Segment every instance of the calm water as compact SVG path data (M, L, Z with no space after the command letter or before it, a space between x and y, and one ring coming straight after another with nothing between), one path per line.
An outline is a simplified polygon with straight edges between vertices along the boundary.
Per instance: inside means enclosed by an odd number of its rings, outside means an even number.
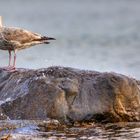
M0 13L4 18L4 25L11 26L16 26L40 33L57 38L57 40L48 45L42 45L34 47L18 52L17 67L36 68L46 67L54 65L69 66L82 69L87 69L101 71L113 71L129 75L138 79L140 79L140 72L139 74L140 66L140 0L68 0L4 0L0 2ZM140 129L139 125L131 123L121 127L117 126L109 129L105 126L96 126L83 131L85 136L89 138L100 139L140 139ZM6 65L8 62L8 53L0 50L0 66ZM79 135L80 128L75 132ZM60 133L56 131L55 134Z
M18 67L37 68L46 67L56 65L69 66L84 69L96 70L103 71L113 71L126 74L140 79L140 75L139 71L140 67L140 15L139 17L140 9L140 0L72 0L14 0L0 0L0 13L4 18L4 24L8 26L16 26L28 29L29 30L40 33L55 37L57 40L49 45L42 45L27 49L18 53L18 57L17 64ZM0 51L0 65L6 65L8 60L8 53Z

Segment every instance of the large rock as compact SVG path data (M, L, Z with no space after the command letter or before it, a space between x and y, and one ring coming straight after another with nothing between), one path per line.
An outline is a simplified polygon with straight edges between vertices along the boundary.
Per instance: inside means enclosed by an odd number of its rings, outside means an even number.
M0 69L0 115L1 115L0 119L43 119L52 118L57 119L63 122L73 121L77 121L94 120L102 122L132 121L140 121L140 94L139 85L136 80L120 74L112 73L101 73L94 71L87 71L69 68L59 67L49 67L51 68L35 70L19 69L14 72L10 72Z

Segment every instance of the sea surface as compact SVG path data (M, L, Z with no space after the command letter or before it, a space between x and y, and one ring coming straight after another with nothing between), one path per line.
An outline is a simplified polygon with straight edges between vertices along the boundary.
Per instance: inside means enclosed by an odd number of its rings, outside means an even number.
M92 123L88 124L78 125L60 128L55 126L54 125L50 127L46 122L48 121L42 121L28 120L18 121L15 120L11 121L0 121L0 127L1 129L0 134L0 138L10 138L7 140L139 140L140 138L140 123L117 123L111 124L113 123L105 124L96 124ZM56 127L57 129L53 129ZM56 124L58 123L53 123Z
M56 38L56 41L52 41L49 45L40 45L24 50L17 52L17 67L28 68L42 68L52 66L65 66L83 69L101 71L101 72L108 71L108 72L112 71L128 75L128 76L140 79L140 5L140 0L0 0L0 15L3 16L3 25L8 26L14 26L27 29L31 31ZM110 129L106 129L106 125L100 126L102 127L95 126L82 132L86 138L93 139L140 139L140 125L135 125L138 123L129 123L122 126L115 124L110 124L114 126ZM8 65L8 52L4 51L0 51L0 67ZM60 132L54 131L54 134ZM24 134L24 131L20 131Z
M37 46L21 51L17 53L17 67L34 68L39 68L53 66L55 65L73 67L83 69L93 70L100 71L112 71L124 74L140 79L140 10L140 0L23 0L0 0L0 13L3 17L3 25L8 26L14 26L24 28L29 30L35 32L54 37L58 40L52 42L48 45L41 45ZM0 66L4 66L8 64L8 52L0 51Z

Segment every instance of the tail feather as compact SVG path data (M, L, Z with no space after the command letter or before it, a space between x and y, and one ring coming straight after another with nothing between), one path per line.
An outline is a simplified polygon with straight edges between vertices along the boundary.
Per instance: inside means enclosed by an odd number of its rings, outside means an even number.
M53 40L57 40L55 38L43 36L42 37L38 39L34 39L33 41L42 41Z
M45 44L50 44L50 42L42 42Z
M43 40L57 40L55 38L43 36L40 38Z

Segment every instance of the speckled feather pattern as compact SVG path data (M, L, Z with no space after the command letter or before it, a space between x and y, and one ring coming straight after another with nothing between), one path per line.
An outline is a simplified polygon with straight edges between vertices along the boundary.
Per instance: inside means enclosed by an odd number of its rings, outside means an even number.
M22 29L18 28L10 27L0 27L0 49L5 50L16 50L14 49L18 50L23 49L30 47L34 45L45 43L46 43L46 39L42 40L41 39L42 36L38 34Z

